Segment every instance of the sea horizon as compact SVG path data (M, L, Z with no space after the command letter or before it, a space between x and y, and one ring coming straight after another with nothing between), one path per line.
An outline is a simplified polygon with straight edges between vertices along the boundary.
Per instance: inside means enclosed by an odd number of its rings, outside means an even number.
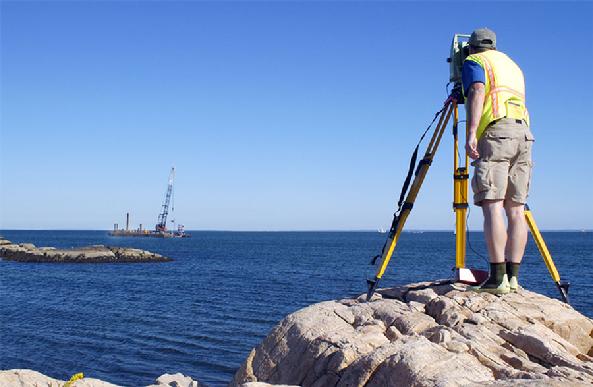
M264 229L258 230L216 229L186 229L185 233L198 232L250 232L259 233L294 232L300 232L304 233L311 232L351 232L386 233L390 230L386 229L384 232L380 232L379 229L293 229L271 230ZM102 231L109 232L113 229L76 228L8 228L6 229L0 229L0 233L4 231L87 231L100 232ZM593 229L540 229L540 232L573 232L592 233ZM410 232L454 232L454 228L448 229L425 229L419 228L417 229L406 229L402 230L403 233ZM484 232L480 229L469 229L468 232Z

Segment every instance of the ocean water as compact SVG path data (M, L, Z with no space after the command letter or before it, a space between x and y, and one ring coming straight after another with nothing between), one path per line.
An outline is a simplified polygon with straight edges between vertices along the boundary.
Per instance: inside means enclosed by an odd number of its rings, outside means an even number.
M67 379L76 372L125 386L145 386L165 372L181 372L212 386L225 386L248 354L285 315L315 302L359 295L366 292L365 277L374 275L374 269L368 265L370 257L380 252L386 235L372 232L192 232L192 239L111 238L104 231L1 231L3 236L15 242L31 242L39 246L69 247L96 244L130 246L150 250L173 258L175 262L134 264L34 264L0 261L0 369L30 368L59 379ZM386 286L450 277L454 259L454 235L449 232L408 232L403 234L381 285ZM571 302L575 309L593 318L593 232L551 232L543 234L562 278L571 280ZM521 284L527 288L557 298L557 291L535 246L530 240L521 270ZM486 256L482 233L472 232L469 237L473 250ZM470 250L468 254L467 266L487 268L486 262Z

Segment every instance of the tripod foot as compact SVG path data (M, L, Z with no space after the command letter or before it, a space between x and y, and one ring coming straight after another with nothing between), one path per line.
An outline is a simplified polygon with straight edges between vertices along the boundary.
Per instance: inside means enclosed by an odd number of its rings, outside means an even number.
M559 281L555 283L561 295L562 301L566 303L569 303L568 291L570 284L570 282L566 281Z
M369 286L367 294L366 302L369 302L373 295L377 287L379 282L379 278L375 278L374 280L367 280L368 288Z

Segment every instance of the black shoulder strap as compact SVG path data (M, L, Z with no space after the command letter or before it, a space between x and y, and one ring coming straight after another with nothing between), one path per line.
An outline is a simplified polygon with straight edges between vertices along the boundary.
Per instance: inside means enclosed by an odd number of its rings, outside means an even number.
M399 199L397 204L398 208L396 213L400 213L411 181L412 176L414 172L416 165L419 147L425 136L441 113L444 111L447 105L445 105L442 109L435 113L435 115L433 119L422 135L416 146L414 151L410 160L409 169L405 180L401 190Z

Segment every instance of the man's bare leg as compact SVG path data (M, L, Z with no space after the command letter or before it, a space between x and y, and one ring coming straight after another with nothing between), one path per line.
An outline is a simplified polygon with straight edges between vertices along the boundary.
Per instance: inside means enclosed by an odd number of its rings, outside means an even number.
M487 281L475 290L482 292L487 292L495 294L507 294L510 290L509 283L506 273L505 252L505 248L507 240L507 233L503 213L503 200L484 200L481 204L484 216L484 233L490 257L490 275Z
M509 200L505 200L504 205L505 210L508 220L508 236L505 248L506 256L506 271L509 278L509 285L512 292L518 290L518 277L520 265L525 250L527 239L527 226L524 213L524 205Z
M504 207L508 220L508 238L506 243L507 261L514 263L521 263L524 253L527 241L527 226L524 213L524 204L517 203L509 200L505 200Z
M484 200L482 203L482 208L484 216L484 233L491 263L501 263L505 262L505 247L507 243L507 232L503 215L503 200Z

